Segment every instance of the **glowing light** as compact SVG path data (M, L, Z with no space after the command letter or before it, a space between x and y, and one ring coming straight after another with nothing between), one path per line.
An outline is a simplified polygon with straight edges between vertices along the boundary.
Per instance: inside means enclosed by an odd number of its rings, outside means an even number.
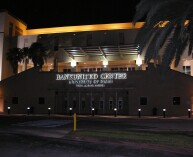
M141 109L138 109L138 111L141 111Z
M106 68L108 64L108 60L104 60L103 62L103 66Z
M75 32L92 31L108 30L112 30L129 29L136 29L141 28L144 24L144 22L138 22L134 25L131 23L121 23L103 24L90 25L74 26L58 27L50 28L46 28L34 29L26 30L26 32L24 32L24 35L46 34L59 33Z
M77 64L78 63L74 60L72 61L71 62L71 67L75 67Z
M163 109L163 111L166 111L166 109Z
M138 54L136 62L137 65L140 66L142 65L142 60L140 56L140 54Z
M191 109L188 109L188 111L191 111Z

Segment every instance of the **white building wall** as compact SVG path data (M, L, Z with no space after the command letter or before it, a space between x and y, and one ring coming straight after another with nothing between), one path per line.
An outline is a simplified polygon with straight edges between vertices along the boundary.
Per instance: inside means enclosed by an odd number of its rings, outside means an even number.
M174 61L171 65L171 69L184 73L183 68L183 66L190 66L191 68L191 76L193 76L193 53L189 55L188 54L188 47L187 47L184 52L182 56L181 55L181 59L178 66L176 68L174 65Z
M39 35L25 35L23 36L18 36L18 40L17 45L18 48L30 47L32 43L36 42L37 40L37 36Z

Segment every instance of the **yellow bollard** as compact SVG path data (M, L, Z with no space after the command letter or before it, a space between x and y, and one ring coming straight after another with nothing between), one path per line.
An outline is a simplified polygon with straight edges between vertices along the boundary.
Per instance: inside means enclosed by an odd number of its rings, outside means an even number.
M76 131L76 122L77 124L76 120L77 122L76 117L76 113L74 113L74 131Z

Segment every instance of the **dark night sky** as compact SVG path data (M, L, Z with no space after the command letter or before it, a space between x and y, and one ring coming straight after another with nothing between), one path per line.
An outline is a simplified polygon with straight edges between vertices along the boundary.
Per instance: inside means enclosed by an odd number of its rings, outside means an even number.
M5 9L9 11L14 15L22 20L27 23L28 29L49 27L68 26L79 25L94 24L113 23L124 22L128 22L132 21L132 18L135 13L135 7L139 0L24 0L1 0L0 9Z

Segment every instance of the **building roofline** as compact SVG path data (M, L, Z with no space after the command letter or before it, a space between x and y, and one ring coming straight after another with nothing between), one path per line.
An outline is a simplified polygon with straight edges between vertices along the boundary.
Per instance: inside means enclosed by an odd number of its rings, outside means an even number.
M32 29L26 30L26 34L24 35L31 35L48 34L61 33L78 32L92 31L113 30L130 29L136 29L141 28L144 24L144 22L137 22L134 26L132 22L128 22L130 23L120 23L102 24L84 25L74 26L70 26L58 27L48 28Z
M23 24L27 27L27 24L19 18L14 15L9 11L5 9L0 9L0 13L3 13L4 12L15 18L17 20Z

